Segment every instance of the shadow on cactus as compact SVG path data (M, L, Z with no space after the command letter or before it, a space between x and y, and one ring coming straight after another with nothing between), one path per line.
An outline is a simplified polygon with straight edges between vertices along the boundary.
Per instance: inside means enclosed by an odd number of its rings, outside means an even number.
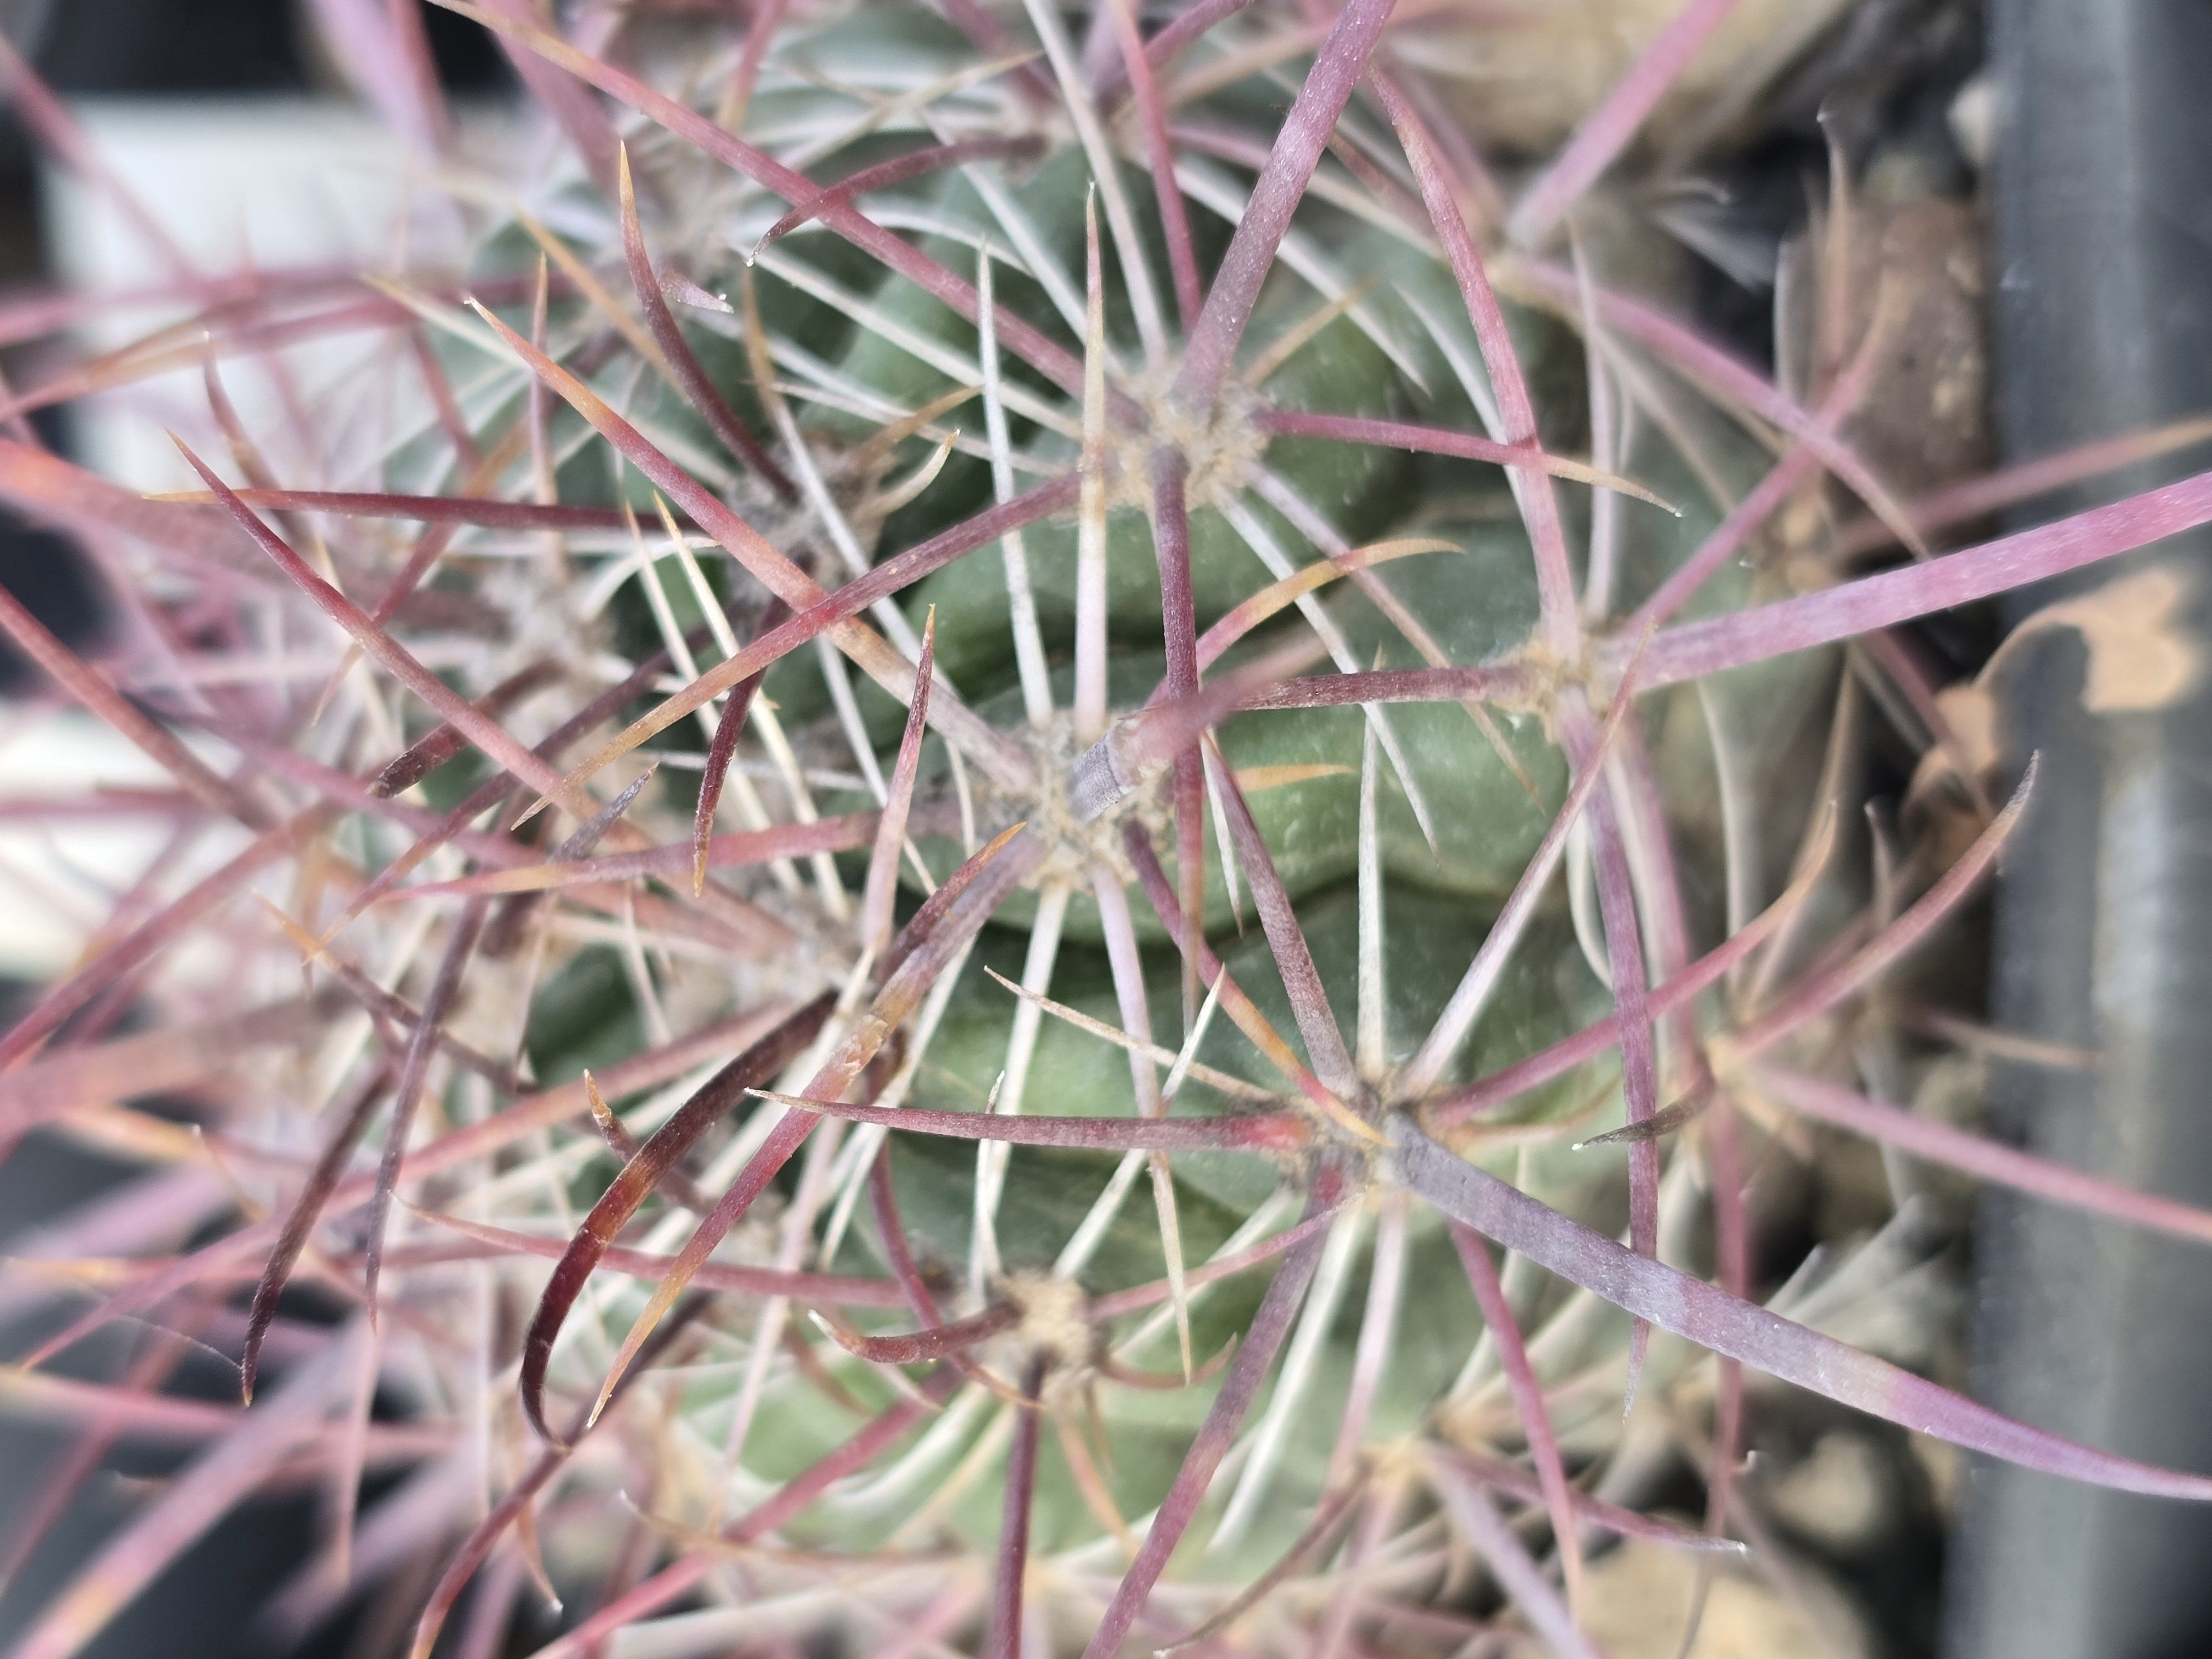
M1087 19L884 4L722 26L641 15L618 42L556 37L528 3L449 4L498 33L574 158L531 205L470 184L471 270L199 283L210 416L184 443L205 490L148 501L14 439L0 442L0 491L131 556L114 660L81 659L7 602L0 621L65 690L167 769L193 880L152 877L0 1044L11 1132L85 1111L156 1169L66 1251L114 1270L36 1285L89 1299L26 1372L117 1321L188 1326L241 1358L249 1407L193 1418L205 1447L49 1605L15 1651L63 1659L244 1495L301 1468L343 1494L337 1560L287 1593L270 1628L295 1631L428 1561L413 1651L541 1654L1253 1652L1449 1651L1487 1631L1583 1656L1584 1556L1618 1535L1728 1553L1747 1367L1956 1445L2118 1488L2204 1499L2212 1481L2136 1464L2012 1421L1754 1297L1747 1160L1808 1120L2142 1225L2206 1237L2212 1217L2075 1175L1872 1097L1850 1041L1894 967L1965 902L2034 797L2032 763L2005 805L1931 714L1924 834L1866 883L1817 750L1850 641L1908 708L1937 707L1886 630L2212 520L2212 477L1872 574L1865 556L2169 441L2160 435L1903 505L1839 437L1886 349L1879 317L1802 404L1577 261L1563 228L1728 6L1695 0L1508 209L1377 0L1300 14L1205 0L1148 32L1119 0ZM309 477L283 476L222 390L324 331L382 329L431 413ZM344 645L313 678L140 696L131 652L215 663L276 616ZM1623 1449L1622 1400L1685 1430L1708 1480L1705 1528L1652 1515ZM166 1419L158 1366L68 1396L91 1435ZM13 414L175 366L174 331L15 398ZM206 1101L196 1136L113 1102L160 1089ZM385 78L371 88L437 136L435 89ZM412 73L398 10L362 5L394 77ZM350 1498L370 1459L410 1472L356 1519ZM1789 548L1769 521L1809 501L1825 528ZM294 1282L342 1301L336 1325L307 1318Z

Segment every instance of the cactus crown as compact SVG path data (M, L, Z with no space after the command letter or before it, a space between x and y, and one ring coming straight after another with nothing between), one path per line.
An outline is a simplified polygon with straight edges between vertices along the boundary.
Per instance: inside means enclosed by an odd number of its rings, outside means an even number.
M1586 1534L1722 1548L1747 1364L1925 1433L2077 1477L2199 1498L2207 1484L2058 1441L1754 1301L1738 1140L1805 1115L2032 1186L2034 1169L1855 1093L1838 1059L1854 1010L1987 870L2027 796L1990 812L1970 769L1934 786L1954 858L1930 836L1866 907L1790 746L1835 689L1834 646L2128 548L2212 515L2205 480L1933 561L1856 574L1838 547L1925 532L1838 434L1881 357L1879 326L1806 406L1565 255L1560 228L1728 7L1695 0L1508 209L1377 0L1243 13L1206 0L1150 29L1124 0L1081 19L880 1L722 25L640 15L622 52L556 33L527 0L450 4L496 31L568 142L566 172L476 215L466 272L266 277L207 301L211 426L229 453L197 500L143 502L9 441L0 489L99 538L133 537L132 625L189 656L307 599L349 637L343 673L143 711L103 669L6 617L70 691L173 770L191 826L234 851L198 885L131 895L112 932L0 1042L25 1101L72 1068L138 1066L196 1086L252 1050L208 1139L269 1213L252 1219L196 1164L160 1189L222 1236L112 1290L44 1351L260 1269L242 1338L248 1397L272 1330L303 1358L35 1630L23 1652L66 1654L177 1547L182 1510L244 1455L275 1470L328 1418L342 1479L403 1437L366 1416L374 1376L461 1431L416 1478L474 1493L413 1638L426 1656L473 1582L468 1652L493 1652L526 1573L606 1586L546 1653L630 1631L654 1654L762 1650L833 1631L856 1652L1332 1651L1353 1625L1407 1619L1426 1652L1475 1631L1468 1551L1528 1627L1573 1654ZM335 302L392 331L434 413L302 489L228 410L222 374ZM1618 1464L1621 1388L1709 1400L1710 1534L1599 1502L1568 1478ZM394 10L360 6L392 66L372 90L428 143L442 126ZM1765 526L1826 477L1867 514L1784 559ZM279 1299L306 1262L361 1313L315 1335ZM1738 837L1748 813L1796 855L1770 870ZM238 751L225 772L174 735L198 726ZM102 1037L138 1002L163 1011L148 1036ZM167 1249L152 1217L100 1253ZM618 1483L634 1539L605 1545Z

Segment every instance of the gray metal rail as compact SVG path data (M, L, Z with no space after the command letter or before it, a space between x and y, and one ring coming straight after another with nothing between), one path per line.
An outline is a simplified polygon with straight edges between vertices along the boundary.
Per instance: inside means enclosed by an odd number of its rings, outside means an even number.
M2080 709L2081 647L2072 634L2052 634L2014 679L2016 760L2039 750L2046 782L2007 865L1997 917L1995 1012L2004 1027L2102 1051L2094 1075L2008 1068L1996 1078L1996 1127L2043 1153L2175 1197L2212 1203L2212 675L2179 706L2154 714L2093 719ZM2000 94L1994 203L1996 336L2002 426L2009 457L2025 459L2212 408L2212 8L2197 0L1990 0L1990 46ZM1984 1202L1977 1302L1975 1393L2013 1415L2137 1458L2212 1471L2212 1252L1992 1193ZM1951 1659L2166 1659L2212 1653L2212 1510L2121 1497L1986 1464L1972 1469L1950 1577L1946 1651ZM2211 537L2141 555L2191 574L2200 633L2212 591ZM2104 498L2205 464L2199 451L2172 468L2106 482ZM2037 509L2039 517L2100 498L2085 494ZM2014 617L2058 595L2021 595Z

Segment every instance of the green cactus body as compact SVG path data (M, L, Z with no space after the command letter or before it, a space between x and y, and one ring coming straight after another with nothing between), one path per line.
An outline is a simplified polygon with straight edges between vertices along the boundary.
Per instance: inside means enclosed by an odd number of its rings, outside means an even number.
M931 456L927 435L889 451L871 441L896 411L937 406L969 441L911 501L856 529L872 562L947 529L993 499L974 380L978 331L905 278L875 274L817 222L752 255L769 204L756 202L675 261L698 284L733 295L750 282L767 339L811 365L824 402L791 401L820 472L847 509ZM1316 550L1240 471L1261 465L1349 545L1420 537L1438 544L1388 564L1388 589L1450 664L1506 659L1530 639L1539 609L1528 543L1497 469L1479 462L1252 431L1193 495L1189 562L1195 626L1202 631ZM1437 1018L1559 806L1569 770L1540 705L1498 707L1489 736L1468 709L1446 701L1382 709L1395 749L1376 786L1376 852L1386 911L1385 1064L1409 1056ZM1024 1036L1013 984L1033 965L1041 889L1063 884L1045 982L1051 998L1109 1027L1127 1024L1086 859L1106 856L1133 915L1150 1027L1171 1050L1182 1022L1176 951L1106 831L1093 830L1002 902L904 1055L893 1096L919 1110L975 1112L1012 1083L1024 1113L1126 1120L1139 1105L1127 1062L1084 1030L1047 1017ZM1141 1156L1017 1146L994 1175L967 1145L892 1137L892 1182L912 1250L951 1310L1042 1294L1054 1275L1101 1296L1161 1279L1170 1262ZM1267 283L1250 325L1249 355L1274 363L1243 404L1469 428L1477 420L1462 380L1480 356L1445 268L1413 237L1310 202L1294 228L1357 302L1295 343L1328 297L1286 270ZM1030 1547L1077 1563L1118 1547L1109 1521L1154 1510L1215 1398L1218 1382L1133 1389L1113 1379L1124 1365L1181 1382L1176 1322L1162 1310L1136 1332L1087 1330L1052 1369L1048 1406L1062 1437L1039 1455ZM1237 714L1217 726L1219 760L1248 784L1249 806L1336 1008L1356 1006L1362 769L1370 719L1358 706ZM1233 1590L1290 1549L1322 1498L1374 1268L1374 1218L1354 1206L1330 1235L1305 1352L1275 1425L1258 1404L1267 1467L1249 1482L1223 1480L1205 1514L1228 1530L1191 1552L1178 1577ZM909 629L931 623L943 682L1055 771L1072 763L1079 533L1060 514L1024 527L1021 551L1049 670L1050 726L1027 725L1005 559L988 548L938 570L899 599ZM871 198L884 222L933 228L919 246L957 272L997 259L995 290L1015 315L1066 335L1066 323L1013 253L1003 204L1062 271L1081 271L1090 170L1081 150L1046 120L1030 156L989 170L1000 211L963 169L933 173ZM988 1554L1001 1527L1004 1447L1018 1409L972 1388L902 1456L821 1504L790 1536L807 1547L866 1553L942 1540ZM708 1457L740 1409L752 1413L730 1492L693 1500L740 1510L836 1449L853 1426L804 1370L779 1367L751 1405L742 1370L725 1364L681 1395L693 1456ZM1429 1431L1482 1328L1442 1227L1419 1219L1401 1246L1422 1316L1404 1320L1364 1438L1380 1447ZM1563 914L1539 921L1437 1086L1494 1072L1602 1016L1608 997ZM1110 707L1134 710L1162 684L1162 581L1137 449L1121 448L1104 539ZM1194 1266L1294 1206L1308 1179L1303 1161L1193 1151L1170 1156L1178 1262ZM915 852L939 878L984 837L1067 807L955 769L934 735L921 751ZM776 60L849 82L895 37L903 81L951 77L971 61L933 21L873 7L780 49ZM1206 930L1267 1021L1289 1033L1297 1023L1246 886L1233 902L1213 824L1206 832ZM866 1128L797 1176L823 1212L823 1264L864 1274L883 1267L859 1187L880 1131ZM1621 1158L1507 1138L1487 1163L1552 1204L1615 1224ZM1317 599L1344 668L1419 668L1421 651L1369 596L1341 580ZM1006 380L1059 419L1010 418L1017 481L1076 465L1083 407L1040 376L1008 367ZM1169 1109L1177 1116L1241 1110L1285 1085L1229 1019L1215 1017L1194 1058L1250 1088L1240 1097L1192 1079ZM803 753L850 771L818 663L802 653L778 665L764 688ZM1624 578L1647 591L1711 532L1715 514L1630 507ZM1617 1073L1610 1061L1580 1068L1516 1103L1506 1124L1602 1121ZM1513 326L1548 406L1580 404L1580 352L1556 323L1516 312ZM1247 1278L1199 1292L1188 1313L1193 1356L1226 1355L1253 1316L1261 1288ZM732 405L757 409L737 309L684 314ZM881 773L891 770L902 711L865 680L854 695ZM1124 804L1175 880L1173 813L1158 780ZM750 119L770 134L839 100L834 91L763 90ZM1112 252L1103 295L1109 343L1124 364L1143 357ZM1037 1351L1036 1316L975 1351L1003 1379ZM1294 613L1230 649L1212 672L1234 673L1301 625ZM858 1402L881 1410L898 1397L858 1363L834 1368ZM795 554L842 580L821 522L799 520ZM979 1181L997 1183L993 1261L976 1261ZM1062 1606L1046 1590L1042 1617L1080 1644L1082 1595ZM642 1283L601 1301L600 1322L617 1330L645 1300ZM869 792L823 788L823 814L872 809ZM607 988L619 970L605 952L571 968ZM627 599L633 654L650 647L652 618ZM659 194L680 200L690 171L672 156ZM1097 1473L1072 1464L1066 1434L1084 1436ZM840 933L811 902L782 913ZM1130 372L1157 392L1174 363ZM866 872L854 853L840 857L848 888ZM865 142L844 153L848 171L876 157ZM665 389L663 425L690 420ZM1160 233L1147 198L1137 209L1148 241ZM908 866L902 912L921 898ZM1800 659L1784 681L1820 678Z
M435 283L374 289L402 329L428 319L450 404L379 452L385 498L237 496L204 465L214 506L131 502L130 525L236 536L349 629L371 661L251 731L255 797L183 775L262 841L207 904L281 868L285 928L253 936L234 981L263 987L308 948L362 1013L294 1042L268 1153L239 1166L274 1206L245 1345L246 1379L305 1247L381 1307L386 1374L410 1409L468 1426L472 1510L415 1630L422 1659L466 1616L483 1653L537 1553L578 1607L557 1651L1127 1654L1210 1639L1237 1653L1318 1654L1399 1613L1451 1648L1502 1607L1571 1653L1587 1522L1712 1548L1689 1528L1588 1506L1567 1475L1633 1504L1656 1479L1619 1413L1638 1379L1727 1486L1741 1442L1739 1361L1963 1445L2181 1497L2199 1487L2030 1431L1770 1312L1753 1295L1740 1145L1778 1121L1766 1066L1833 1073L1929 867L1889 867L1865 927L1814 778L1843 639L1954 601L1977 554L1810 590L1734 507L1826 502L1809 457L1893 515L1827 422L1551 255L1568 185L1541 173L1504 225L1468 215L1495 187L1440 143L1384 0L1308 20L1256 7L1139 77L1060 35L1068 19L886 1L769 16L767 36L641 11L617 55L546 37L539 7L507 0L483 14L532 65L597 89L556 108L592 170L477 220L471 317ZM140 969L102 954L0 1042L15 1066ZM2014 821L1972 819L1977 780L1953 801L1972 848L1922 904L1953 905ZM463 528L409 543L361 526L399 512ZM191 983L191 1020L229 1017L240 992ZM1620 248L1601 214L1584 248L1601 275Z

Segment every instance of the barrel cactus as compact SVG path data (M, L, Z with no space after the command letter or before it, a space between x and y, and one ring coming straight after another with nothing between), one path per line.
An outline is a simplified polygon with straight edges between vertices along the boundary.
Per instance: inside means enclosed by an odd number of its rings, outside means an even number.
M16 1650L59 1659L243 1494L306 1463L346 1497L372 1462L410 1473L342 1528L356 1584L419 1565L411 1651L559 1654L1327 1652L1446 1652L1480 1633L1588 1654L1586 1558L1620 1535L1727 1553L1747 1367L1954 1444L2110 1485L2202 1499L2212 1487L2020 1425L1758 1299L1744 1192L1751 1148L1820 1124L2150 1225L2202 1234L2207 1218L2061 1172L1881 1099L1855 1060L1890 971L1972 892L2032 796L2033 767L2008 800L1891 629L2212 518L2212 478L1930 559L1945 503L1900 505L1839 434L1883 359L1879 307L1799 401L1615 285L1602 209L1565 227L1729 6L1694 0L1510 202L1426 86L1389 0L1144 15L885 1L558 23L529 0L450 5L498 33L566 146L526 191L460 185L469 266L259 277L204 298L210 418L179 440L204 489L147 502L15 439L0 440L0 486L17 502L113 544L133 650L212 656L334 625L338 672L148 702L8 604L6 626L67 691L168 769L177 846L0 1043L0 1097L22 1127L82 1113L157 1167L54 1254L118 1261L32 1368L118 1320L188 1326L241 1359L246 1404L47 1608ZM322 477L281 477L222 392L235 362L364 319L405 348L368 371L428 389L395 430L330 444ZM1914 838L1865 880L1820 749L1855 659L1926 722ZM373 91L428 144L444 130L404 8L349 7ZM1708 1474L1705 1526L1652 1514L1654 1434ZM153 1360L92 1402L125 1422L165 1399ZM158 1089L204 1101L194 1133L115 1103ZM293 1613L335 1606L343 1574L307 1581ZM79 374L17 398L15 413L99 384Z

